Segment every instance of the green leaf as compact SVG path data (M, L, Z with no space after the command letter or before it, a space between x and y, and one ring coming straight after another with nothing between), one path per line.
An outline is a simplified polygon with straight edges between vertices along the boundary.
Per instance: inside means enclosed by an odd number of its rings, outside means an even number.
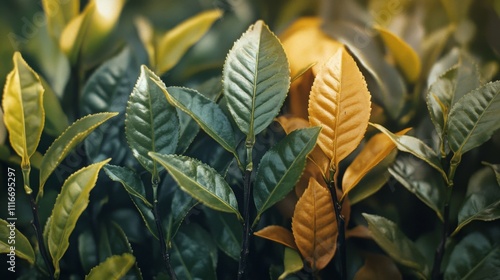
M220 18L222 14L222 10L214 9L216 10L205 11L184 21L170 30L158 39L157 53L156 57L157 61L154 62L159 75L161 75L175 66L190 47L200 40L205 34L216 20Z
M178 279L194 279L215 280L216 278L217 256L217 248L208 232L196 224L192 222L190 225L183 228L179 232L172 243L171 262Z
M138 165L129 148L127 142L125 135L125 112L130 91L134 86L140 71L140 64L129 49L125 48L122 52L104 63L91 75L84 87L79 109L82 115L93 114L103 112L119 112L120 115L108 121L93 133L88 136L84 143L87 156L94 162L100 161L106 158L112 157L112 163L117 165L132 166Z
M482 162L482 164L488 166L494 171L495 175L498 185L500 185L500 164L493 164L485 162Z
M131 254L125 253L121 255L117 255L110 257L100 264L92 269L89 274L84 278L87 280L94 280L106 279L115 280L122 279L128 272L135 262L135 257Z
M242 218L238 210L238 206L236 198L232 190L222 176L209 166L189 157L174 155L163 155L151 152L149 154L152 158L163 166L175 180L181 188L195 198L209 207L219 211L233 213L241 220Z
M288 62L284 51L278 39L262 21L258 21L249 28L234 45L228 54L223 68L223 86L229 110L241 131L247 135L247 139L253 140L255 136L267 127L278 113L286 97L290 83L290 72Z
M190 212L199 202L187 193L183 191L179 188L175 188L173 197L171 203L171 210L169 218L172 220L169 222L166 240L167 244L173 239L181 226L183 221L187 217ZM192 212L197 213L197 209Z
M63 132L51 145L46 152L42 160L40 171L40 180L38 197L41 198L43 195L43 188L48 178L66 156L82 141L93 131L100 125L109 119L117 115L117 113L99 113L101 114L90 115L82 118L76 121Z
M179 123L176 108L169 104L163 92L164 85L161 87L158 85L163 83L158 77L145 66L142 66L140 75L129 99L127 110L125 123L126 127L126 134L129 145L132 150L134 155L144 168L153 174L157 174L158 170L157 164L147 154L151 151L166 154L174 153L177 146L179 135Z
M368 227L371 232L374 239L379 246L395 261L414 270L419 274L421 278L426 278L429 273L425 258L421 253L416 245L401 232L396 224L389 220L379 216L363 213L364 218L368 221Z
M80 6L80 1L74 0L67 1L49 0L42 0L43 7L46 16L47 24L49 31L54 38L58 39L60 36L65 26L75 17L79 14Z
M87 227L78 237L78 253L81 264L84 271L90 271L93 267L98 265L99 261L98 260L97 243L94 237L94 235L91 229Z
M208 225L211 233L217 245L223 252L236 261L239 260L242 241L242 234L243 229L241 223L232 215L224 213L214 211L206 208L204 212L206 216Z
M129 195L132 201L138 210L147 227L152 234L158 239L157 229L152 210L152 204L147 200L145 188L141 179L139 175L129 168L111 165L107 164L104 168L104 170L111 180L118 182L122 184Z
M90 191L94 188L100 170L110 159L82 168L70 176L64 183L62 189L55 202L51 217L50 227L48 231L48 246L55 270L56 279L60 272L59 262L69 246L69 238L80 216L86 208L89 202Z
M443 183L443 180L432 170L428 170L421 166L416 165L409 157L400 157L389 169L390 174L409 191L434 211L442 222L444 220L442 210L444 206L445 191L446 187Z
M448 280L455 279L471 279L495 279L500 268L500 243L497 241L500 240L498 230L489 234L485 234L480 232L473 232L462 239L456 246L451 253L449 261L444 273L444 279Z
M489 221L500 219L500 189L490 168L485 167L473 175L470 180L467 194L465 200L458 211L458 226L452 234L453 235L457 234L462 228L474 220Z
M303 268L304 264L300 255L296 250L286 247L285 246L284 253L284 272L279 276L278 280L280 280L284 279L289 275L299 271Z
M500 81L496 81L485 85L463 96L452 108L449 117L448 129L447 133L449 145L452 151L459 157L463 154L472 149L479 146L488 140L496 130L500 128L500 123L498 120L498 113L500 110Z
M44 90L38 76L25 61L19 52L15 52L13 56L14 69L8 74L4 89L2 101L2 106L4 110L4 122L9 133L9 138L11 145L14 150L22 159L21 165L23 168L29 166L29 159L35 152L39 143L44 126L45 114L43 106L43 94Z
M174 87L169 87L165 90L165 94L168 100L174 105L193 118L203 130L215 140L223 147L234 155L238 159L236 148L237 145L233 130L229 120L220 107L213 101L205 97L195 90L186 88Z
M63 110L60 102L58 98L51 87L43 77L39 77L42 85L45 90L43 100L43 105L45 112L45 122L44 131L48 134L54 137L57 137L62 134L69 124L68 119Z
M442 167L441 163L437 154L428 146L424 142L417 138L411 136L405 135L397 135L392 133L382 126L378 124L369 123L373 126L391 138L392 141L396 144L397 148L401 151L410 153L429 164L433 168L440 172L444 179L447 180L447 176Z
M286 196L293 188L303 172L306 162L307 156L314 147L320 131L320 127L314 127L293 131L266 153L261 160L259 166L255 179L253 196L255 205L257 209L257 216L254 222L254 226L259 221L261 214Z
M16 221L11 222L0 219L0 253L6 253L8 256L13 254L17 257L24 259L30 264L33 265L35 262L35 254L31 245L29 241L16 227Z

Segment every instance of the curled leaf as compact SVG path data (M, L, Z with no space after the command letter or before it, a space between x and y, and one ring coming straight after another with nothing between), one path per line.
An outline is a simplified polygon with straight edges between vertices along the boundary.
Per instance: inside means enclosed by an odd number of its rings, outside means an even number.
M272 225L264 228L256 232L254 232L254 235L259 237L273 241L281 244L293 249L297 250L297 247L294 240L294 236L291 231L283 227L274 225Z

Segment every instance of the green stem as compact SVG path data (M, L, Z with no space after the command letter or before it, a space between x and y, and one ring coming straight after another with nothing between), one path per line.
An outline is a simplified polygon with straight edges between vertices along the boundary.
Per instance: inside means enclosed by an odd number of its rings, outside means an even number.
M32 189L30 187L30 183L29 176L31 167L28 165L27 167L23 167L22 170L24 182L24 187L25 191L29 198L30 202L30 207L32 211L33 219L32 224L37 240L40 252L44 262L49 274L50 279L53 280L54 278L54 269L48 253L46 248L42 232L42 229L40 225L38 212L38 208L37 204L33 195Z
M162 255L166 268L171 280L177 280L177 277L173 268L170 261L170 253L167 246L165 239L163 228L158 210L158 191L159 179L155 175L152 181L154 201L153 206L153 213L158 233L158 238L159 238Z
M246 168L244 176L244 211L243 216L244 220L243 225L244 228L243 233L243 240L242 247L240 253L239 265L238 272L238 280L246 279L246 271L249 252L249 244L251 235L252 235L250 223L250 201L252 189L251 178L252 169Z

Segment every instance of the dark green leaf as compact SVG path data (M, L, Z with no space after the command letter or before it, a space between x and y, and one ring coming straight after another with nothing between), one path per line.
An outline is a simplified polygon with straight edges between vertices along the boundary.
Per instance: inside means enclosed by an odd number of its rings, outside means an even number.
M166 241L168 243L174 238L180 227L182 223L191 210L198 204L198 201L191 196L187 193L176 187L174 193L173 198L171 204L171 213L170 217L171 221L169 224ZM197 209L193 211L198 211Z
M183 190L192 196L209 207L219 211L233 213L240 219L242 218L238 210L238 205L234 193L222 176L209 166L189 157L174 155L163 155L155 153L149 153L150 156L164 167L171 175Z
M436 212L439 219L443 221L443 216L442 209L444 208L445 188L444 181L432 170L426 169L422 166L417 165L408 157L400 157L389 170L392 176L408 190L429 207Z
M459 157L463 154L472 149L479 146L491 138L494 132L500 128L500 121L498 121L498 112L500 112L500 81L496 81L485 85L463 96L452 108L449 117L447 136L451 150Z
M489 166L495 173L495 175L498 185L500 185L500 164L493 164L485 162L481 162L485 165Z
M147 200L146 195L145 188L141 179L138 174L137 174L130 169L125 167L115 166L111 165L107 165L104 169L108 176L114 181L119 182L122 184L132 200L134 204L138 209L141 216L150 232L156 237L158 236L155 222L154 217L152 210L152 204Z
M413 242L401 232L396 224L389 220L379 216L363 213L364 218L367 220L369 229L371 232L373 237L377 244L389 254L393 260L401 264L414 270L422 278L426 278L429 273L425 258Z
M284 101L290 85L290 71L285 53L278 39L262 21L258 21L250 27L234 45L228 54L223 68L223 83L224 93L227 99L229 110L241 131L246 134L248 139L252 139L269 125L278 113Z
M158 77L145 66L142 66L140 75L132 92L127 106L125 123L126 127L126 134L129 145L134 155L145 169L153 174L157 174L158 170L157 164L147 154L151 151L166 154L174 153L177 146L179 135L179 122L176 109L169 104L163 92L162 87L158 86L163 83Z
M210 209L205 208L205 214L207 218L207 222L213 237L217 245L223 252L236 261L239 260L242 241L242 226L240 222L232 215L226 214L227 213L216 212Z
M462 279L460 280L471 279L469 280L478 279L497 279L498 273L500 269L500 236L497 229L497 231L493 231L489 234L485 234L480 232L473 232L462 239L453 250L450 256L449 263L444 272L444 279L449 280Z
M474 220L489 221L500 219L500 188L495 180L495 176L490 168L485 167L474 174L469 181L469 186L466 198L458 213L458 225L452 235L454 235L459 232L462 228Z
M233 130L228 118L216 103L202 95L195 90L186 88L174 87L170 87L164 92L168 100L175 106L179 108L194 119L202 129L228 151L232 153L237 159L236 148L236 142Z
M76 121L63 132L52 144L47 150L42 160L40 170L40 184L38 196L43 197L43 187L50 175L70 152L93 131L100 125L109 119L117 115L117 113L100 113L93 115L89 115Z
M217 248L209 234L202 228L193 223L180 230L172 243L171 262L178 278L179 279L195 279L214 280L216 279L217 253Z
M320 131L319 127L294 130L275 146L266 153L261 160L259 166L255 179L254 191L253 193L255 205L257 209L257 216L255 220L254 225L259 221L261 214L282 199L291 191L302 174L305 166L307 156L314 147Z
M103 112L119 112L119 116L115 117L100 127L93 133L88 136L84 143L87 156L94 162L100 161L111 156L113 164L129 166L133 166L138 165L136 160L132 156L132 151L128 148L125 133L125 111L128 99L131 91L139 74L139 70L140 64L136 60L130 49L125 48L120 54L104 63L92 74L85 85L81 99L79 103L81 116Z
M92 230L88 228L82 232L78 237L78 251L81 264L84 271L90 271L93 267L97 266L99 262L98 260L97 243L94 237Z
M382 126L377 124L369 123L373 126L391 138L392 141L396 144L397 148L401 151L410 153L419 158L427 163L435 169L440 172L444 179L447 179L447 176L442 167L441 163L437 154L428 146L422 141L418 138L406 135L397 135L392 133Z

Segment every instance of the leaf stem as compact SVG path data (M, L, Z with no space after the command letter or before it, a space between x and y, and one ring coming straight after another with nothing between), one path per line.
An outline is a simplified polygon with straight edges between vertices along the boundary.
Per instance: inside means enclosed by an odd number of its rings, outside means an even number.
M42 229L40 225L38 213L38 207L32 192L30 185L29 175L31 169L29 165L26 167L23 166L22 170L24 183L24 187L25 191L29 198L30 202L30 207L32 211L33 219L31 223L36 235L37 240L40 252L44 262L49 274L50 279L53 280L54 278L54 269L46 248L42 232Z
M339 257L340 263L340 275L341 275L340 279L345 280L347 279L346 256L345 232L345 219L341 212L342 208L342 204L339 201L337 197L336 188L335 184L330 180L328 183L328 187L329 187L334 207L337 223L338 230L337 247L337 252Z
M158 201L157 194L158 184L159 180L154 178L152 182L153 188L154 201L153 206L153 212L154 218L158 233L158 238L159 238L162 255L166 268L171 280L177 280L177 277L173 268L170 261L170 253L167 246L161 221L158 211Z
M244 220L243 225L244 228L243 233L243 240L242 247L240 253L239 265L238 272L238 280L246 279L246 272L247 262L249 251L249 246L250 238L252 233L250 223L250 201L252 189L251 179L252 169L246 168L244 175L244 211L243 216Z

